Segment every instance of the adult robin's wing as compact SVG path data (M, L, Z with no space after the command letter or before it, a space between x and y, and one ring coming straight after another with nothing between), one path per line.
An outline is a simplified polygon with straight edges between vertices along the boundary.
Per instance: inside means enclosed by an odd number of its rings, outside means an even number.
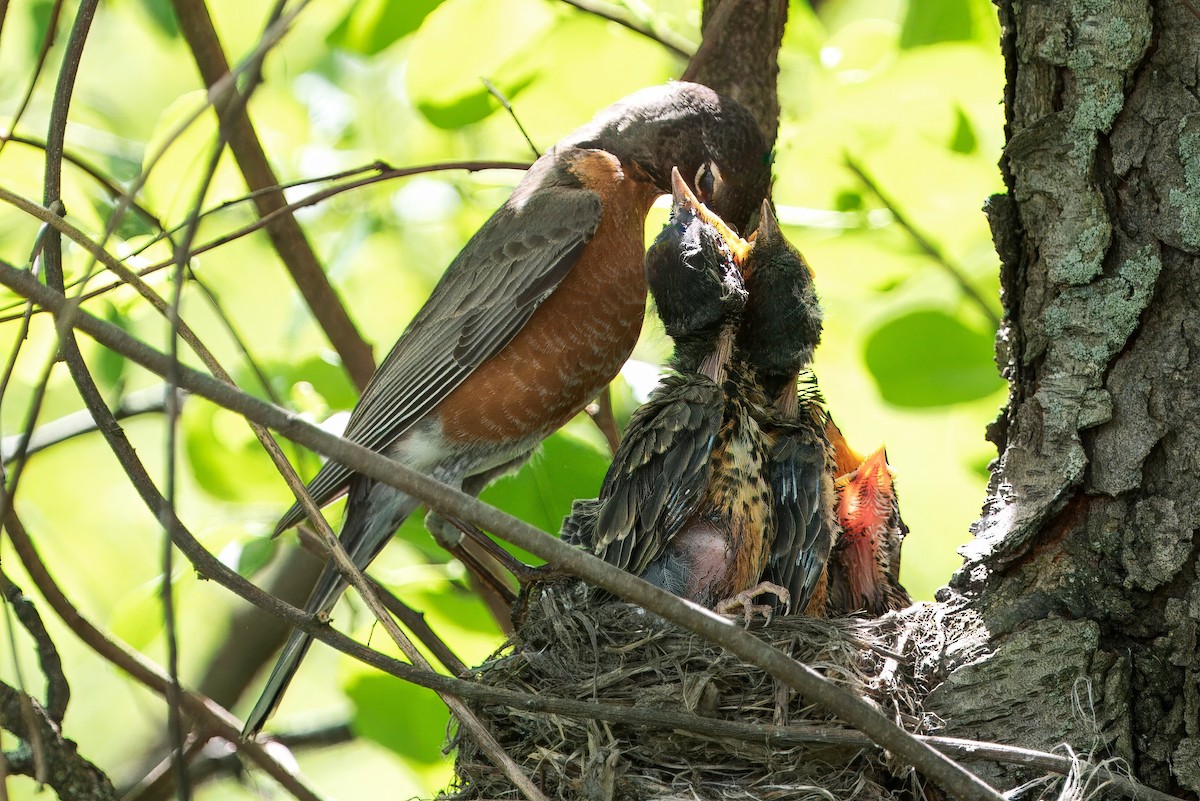
M783 586L790 591L789 610L803 611L813 596L827 562L834 538L833 488L830 472L830 445L814 420L809 426L797 420L778 431L769 459L769 477L774 495L777 529L764 579Z
M636 575L641 575L676 532L687 522L703 498L711 473L710 458L723 418L724 397L720 387L704 376L668 376L647 402L634 413L601 490L595 526L594 549L603 559Z
M479 229L447 269L429 299L393 347L365 389L348 422L344 436L372 449L383 450L454 390L476 367L499 351L513 338L541 303L569 273L598 226L603 207L597 194L563 179L545 180L555 165L546 158L534 166L510 199ZM352 470L329 460L309 484L309 492L318 505L326 505L344 492ZM304 514L296 503L277 524L277 533L299 522Z

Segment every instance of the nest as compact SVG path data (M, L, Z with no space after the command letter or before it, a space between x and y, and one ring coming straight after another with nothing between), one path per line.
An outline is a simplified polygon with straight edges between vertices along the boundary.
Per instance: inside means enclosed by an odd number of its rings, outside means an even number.
M853 732L769 676L701 638L632 605L619 602L596 603L583 584L566 582L538 585L526 595L514 639L474 672L477 682L540 697L552 696L670 715L686 714L734 724L735 732L623 723L480 704L473 708L507 752L550 798L592 801L675 799L719 801L785 799L922 799L921 779L876 748L837 742L837 735ZM912 659L895 658L906 649L903 620L891 614L878 620L787 617L753 624L757 635L876 704L912 732L931 729L920 710ZM451 744L457 747L456 786L446 799L504 799L521 797L506 776L489 761L470 737L461 733ZM780 725L828 733L828 741L799 743L770 735Z

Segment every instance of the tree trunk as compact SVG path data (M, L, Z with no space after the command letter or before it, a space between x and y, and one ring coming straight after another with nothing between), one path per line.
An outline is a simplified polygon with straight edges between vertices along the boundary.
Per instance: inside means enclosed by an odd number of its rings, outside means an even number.
M963 565L939 599L947 605L941 683L927 698L926 709L947 721L944 733L1049 749L1066 742L1079 751L1123 758L1143 783L1191 799L1200 794L1200 585L1197 581L1200 449L1200 368L1189 357L1200 342L1196 311L1200 290L1200 13L1188 0L1003 0L999 3L1007 68L1007 145L1002 164L1008 193L991 199L987 207L1000 257L1006 318L998 339L998 360L1011 385L1009 404L989 432L999 451L988 501ZM1019 768L992 766L981 771L1001 788L1027 777Z

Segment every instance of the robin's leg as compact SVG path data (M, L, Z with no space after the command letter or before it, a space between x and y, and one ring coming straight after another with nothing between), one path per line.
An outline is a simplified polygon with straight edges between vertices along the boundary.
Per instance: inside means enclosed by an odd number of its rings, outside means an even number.
M475 526L457 518L429 511L424 522L437 542L466 566L469 572L485 591L495 597L502 605L511 606L517 595L502 576L506 570L524 584L534 577L534 569L516 559ZM534 449L530 449L491 469L464 477L461 488L466 494L476 495L497 478L516 471L526 462Z
M453 553L462 546L464 534L474 540L477 529L467 530L456 524L450 522L432 509L426 516L425 521L426 526L440 546ZM496 467L477 473L466 476L461 483L461 491L475 497L489 484L502 476L515 472L530 458L533 448Z
M485 533L473 524L450 515L437 517L439 525L447 525L456 529L470 539L460 541L457 547L465 551L468 542L478 547L507 570L523 584L538 578L545 578L547 574L546 570L528 565L517 559Z
M714 610L720 614L729 614L737 609L742 608L747 628L749 626L755 613L763 614L769 624L773 614L773 607L769 604L756 605L752 603L754 599L763 594L769 592L777 596L781 604L786 604L790 598L790 592L785 588L769 582L764 581L730 598L718 602Z

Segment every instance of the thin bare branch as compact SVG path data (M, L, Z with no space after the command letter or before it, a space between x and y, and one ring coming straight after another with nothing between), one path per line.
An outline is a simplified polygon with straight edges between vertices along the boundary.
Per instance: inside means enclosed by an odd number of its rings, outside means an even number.
M11 134L15 130L28 107L40 78L50 51L54 44L57 37L58 26L63 4L62 0L55 0L48 17L45 36L40 46L35 65L24 94L9 124L7 132L0 133L0 153L5 145L12 138ZM1 21L4 15L0 15Z
M199 213L218 166L225 144L222 130L213 144L209 160L198 186L196 199L191 208L182 238L174 247L176 263L172 284L172 295L166 314L169 329L168 350L172 365L165 378L167 386L164 491L171 514L159 516L164 532L161 557L162 573L159 593L162 606L167 647L166 664L168 679L168 737L174 755L173 764L176 788L180 801L188 801L192 794L185 753L186 737L179 700L182 693L178 670L178 641L173 584L174 568L174 536L170 529L177 517L175 513L178 460L178 427L180 408L177 378L181 322L180 310L188 263L187 252L194 240L199 224Z
M284 212L266 227L268 234L297 287L359 389L365 387L375 369L371 348L360 335L329 281L300 225L290 213ZM228 138L231 150L250 188L256 190L274 186L279 183L243 104L227 100L213 103ZM211 88L230 74L230 68L205 4L200 0L174 0L173 6L204 83ZM261 217L287 206L282 191L256 196L255 203ZM238 96L235 88L229 98Z
M24 452L27 457L68 440L98 431L98 422L85 410L80 410L46 423L35 429L25 445ZM121 420L140 415L163 413L166 407L167 389L165 385L158 385L122 395L112 413L114 419ZM0 462L8 466L15 458L27 436L23 433L8 436L0 440ZM185 397L185 393L180 393L180 401Z
M38 663L46 680L46 691L44 705L44 712L53 723L61 725L70 697L70 688L62 667L62 663L57 649L32 601L0 569L0 593L3 597L5 605L25 629L33 640L38 657ZM14 637L11 642L14 660L18 652ZM16 670L19 676L19 665L15 665Z
M676 55L686 59L691 57L696 50L696 45L685 37L681 36L666 28L656 25L652 22L638 18L627 8L600 0L562 0L567 4L580 10L613 22L623 26L658 43Z
M121 198L126 192L99 168L83 158L64 150L62 156L63 160L84 173L92 179L113 199ZM129 202L130 208L141 216L154 227L159 230L163 230L163 225L159 217L137 202L136 198L131 198ZM5 138L9 141L45 151L46 141L33 137L11 134Z
M941 250L913 225L898 207L879 185L853 157L846 153L844 160L845 165L891 214L895 223L899 225L922 251L945 271L958 285L965 296L972 302L995 329L999 329L1000 321L998 314L968 280L964 270L949 259Z

